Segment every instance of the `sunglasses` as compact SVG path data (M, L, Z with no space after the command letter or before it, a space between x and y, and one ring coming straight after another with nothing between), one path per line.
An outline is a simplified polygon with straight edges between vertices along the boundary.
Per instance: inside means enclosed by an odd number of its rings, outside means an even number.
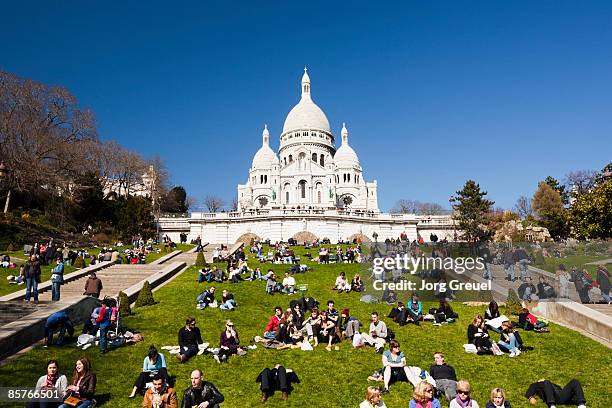
M234 327L234 325L232 324L228 324L227 327Z
M458 390L457 391L458 394L469 395L470 393L470 391Z

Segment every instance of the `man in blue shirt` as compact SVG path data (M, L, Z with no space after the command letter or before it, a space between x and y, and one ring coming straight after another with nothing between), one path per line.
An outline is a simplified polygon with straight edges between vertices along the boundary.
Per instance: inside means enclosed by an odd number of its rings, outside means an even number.
M61 345L63 341L66 330L67 330L70 337L72 337L74 333L74 327L70 319L67 311L62 310L54 313L49 316L46 322L45 327L45 348L52 344L54 330L55 331L59 329L59 335L56 344Z

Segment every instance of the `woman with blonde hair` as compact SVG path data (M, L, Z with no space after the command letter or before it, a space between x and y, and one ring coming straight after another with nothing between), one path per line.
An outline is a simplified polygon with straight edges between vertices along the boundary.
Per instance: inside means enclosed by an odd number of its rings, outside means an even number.
M369 386L367 389L365 399L360 403L359 408L387 408L385 404L382 400L380 391L377 387Z
M434 387L426 381L422 381L416 385L413 393L413 397L409 403L409 408L442 408L439 400L434 397Z
M471 387L468 381L460 380L457 384L457 394L455 399L450 402L449 408L479 408L479 404L474 400L471 399L470 395L471 391Z
M504 390L500 388L493 388L491 392L490 401L487 403L486 408L511 408L510 402L506 401L506 396Z

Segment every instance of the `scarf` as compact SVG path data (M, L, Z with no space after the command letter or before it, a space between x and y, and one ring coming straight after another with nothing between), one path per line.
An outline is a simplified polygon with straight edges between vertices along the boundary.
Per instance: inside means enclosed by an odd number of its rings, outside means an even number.
M432 408L432 401L428 401L424 406L423 403L417 401L416 408Z
M59 376L57 374L53 376L49 375L46 376L45 382L42 387L43 388L45 389L50 388L54 388Z
M455 401L461 408L466 408L469 406L471 406L471 400L468 396L468 398L465 402L461 400L459 395L457 394Z

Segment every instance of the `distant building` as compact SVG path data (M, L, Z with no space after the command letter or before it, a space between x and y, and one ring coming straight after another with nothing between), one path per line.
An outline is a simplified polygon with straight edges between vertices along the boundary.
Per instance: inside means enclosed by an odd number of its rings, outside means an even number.
M365 182L358 157L348 141L348 131L344 123L341 132L341 146L336 149L334 136L325 113L312 99L310 78L305 68L301 83L301 99L291 110L286 118L280 138L280 146L277 154L271 149L269 141L270 135L266 125L262 135L262 146L254 155L247 182L238 186L238 210L263 209L294 207L327 209L340 208L379 212L377 201L377 182Z
M283 241L293 238L300 242L326 238L333 242L357 239L362 242L374 241L374 235L380 241L399 238L403 233L412 241L420 236L427 240L433 233L440 239L455 240L458 235L451 216L419 216L412 214L389 214L380 212L377 200L377 181L366 182L363 177L363 171L356 153L348 143L348 128L343 123L340 146L336 148L335 139L326 115L312 100L310 78L305 69L301 82L301 98L286 117L280 139L278 154L270 147L270 132L264 125L261 148L254 155L246 183L237 186L237 211L218 213L192 212L189 217L163 217L159 219L160 232L178 241L180 233L187 233L189 239L201 237L204 242L221 243L248 242L252 239Z
M114 197L124 197L128 195L132 196L152 198L153 194L153 191L155 187L156 173L153 165L150 165L148 169L141 177L136 180L130 181L129 183L123 180L111 179L103 180L104 189L103 187L104 196L112 199Z

